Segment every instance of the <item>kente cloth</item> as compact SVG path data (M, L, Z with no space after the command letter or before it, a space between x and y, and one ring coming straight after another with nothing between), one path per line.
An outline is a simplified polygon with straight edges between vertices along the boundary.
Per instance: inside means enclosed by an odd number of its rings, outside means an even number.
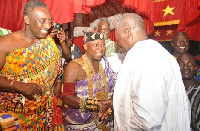
M147 131L190 131L190 104L186 93L178 63L170 53L156 41L149 39L150 40L139 41L128 51L125 58L117 77L117 79L114 90L113 103L114 108L115 130L124 131L144 130Z
M0 113L0 130L7 130L14 131L12 130L16 131L20 131L20 127L18 122L17 119L14 118L11 114L5 113Z
M5 29L0 27L0 36L3 36L8 34L11 33L11 30Z
M191 86L187 89L187 92L191 107L191 127L192 131L200 131L200 84L198 83L197 85Z
M119 49L114 41L109 40L111 39L106 39L108 40L105 40L105 44L106 50L105 55L106 57L110 57L112 53L119 53Z
M41 88L43 94L38 101L29 100L19 93L14 93L0 92L0 109L1 113L7 113L13 116L18 122L22 130L42 130L46 129L50 130L53 129L52 122L52 118L53 110L52 106L53 92L53 85L56 77L62 73L61 62L61 58L60 53L55 43L49 35L46 39L42 39L36 43L27 48L17 48L12 51L6 58L5 64L0 72L1 76L11 80L20 81L26 83L37 83Z
M120 53L120 49L119 48L114 41L109 40L111 39L106 39L108 40L105 40L105 45L106 49L105 56L109 62L109 64L110 64L113 71L117 73L120 69L122 64L125 57L126 56L122 53Z
M64 124L66 125L66 129L69 130L75 130L80 131L78 130L91 131L96 130L98 129L96 125L95 124L92 112L81 112L81 110L68 107L69 108L63 108L63 110ZM108 86L108 99L112 99L111 98L113 94L113 88L115 83L116 77L116 75L112 70L106 58L103 58L101 61L105 73L107 86ZM84 79L76 82L76 92L77 96L81 98L85 97L89 97L88 84L88 79L86 78ZM96 96L97 92L101 91L101 87L100 87L102 84L100 72L96 74L92 77L93 87L93 94L95 100ZM111 119L108 124L109 127L110 125L110 129L113 126L112 119ZM102 86L103 90L104 88L104 86Z

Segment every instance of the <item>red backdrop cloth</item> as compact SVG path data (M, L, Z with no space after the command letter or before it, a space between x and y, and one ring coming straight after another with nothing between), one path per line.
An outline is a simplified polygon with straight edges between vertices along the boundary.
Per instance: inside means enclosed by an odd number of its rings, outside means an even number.
M14 31L21 30L24 26L24 21L23 12L25 3L29 0L0 0L0 27L11 30L12 32Z
M159 22L175 20L180 19L180 23L177 30L185 31L188 35L190 39L200 41L200 35L199 37L200 32L199 27L200 29L200 0L168 0L166 1L154 0L152 7L152 0L118 0L123 2L123 6L128 6L136 10L136 14L137 13L143 16L148 35L153 31L152 21ZM90 13L90 8L93 6L104 3L106 0L43 0L49 7L52 13L54 22L64 23L68 22L72 22L74 18L74 13ZM11 30L12 32L20 30L24 27L23 11L25 3L30 0L0 0L0 27ZM163 17L164 12L161 10L166 9L163 7L168 5L173 9L174 15L169 14Z
M154 9L154 21L156 26L161 26L159 28L162 30L172 30L174 34L175 30L176 31L183 31L187 33L190 39L198 41L200 41L200 36L196 34L200 34L200 29L199 31L200 25L200 13L199 2L200 0L169 0L165 1L154 0L155 2L153 3ZM167 7L168 5L170 9L171 7L171 12L164 16L164 11ZM166 37L165 38L163 34L161 39L161 37L158 39L165 40L170 40L169 38L170 34ZM173 25L176 24L178 25L178 29L174 30L174 26L167 26L169 25ZM154 35L157 30L155 26L155 30ZM179 22L177 24L177 19ZM156 38L158 38L157 35Z
M188 34L189 38L193 40L200 41L200 34L199 36L200 32L200 4L199 6L200 0L185 0L185 7L182 12L184 12L181 16L181 20L179 26L178 25L178 30L183 31L184 31Z
M57 22L61 24L63 23L72 22L74 18L74 13L90 13L92 5L93 6L95 6L101 4L105 2L105 0L41 0L45 3L46 3L51 11L53 18L53 22ZM24 25L24 16L23 14L24 6L29 0L0 0L0 27L11 30L12 32L23 29Z
M153 13L154 7L153 9L153 4L152 0L119 0L123 2L123 5L121 6L129 7L134 9L136 13L142 16L144 20L145 26L147 33L148 34L152 34L154 30L153 20L154 14L153 16L154 11Z
M72 22L74 19L74 13L90 13L91 11L91 7L94 6L99 5L105 2L105 0L41 0L43 1L48 5L52 13L54 23L55 22L61 23Z

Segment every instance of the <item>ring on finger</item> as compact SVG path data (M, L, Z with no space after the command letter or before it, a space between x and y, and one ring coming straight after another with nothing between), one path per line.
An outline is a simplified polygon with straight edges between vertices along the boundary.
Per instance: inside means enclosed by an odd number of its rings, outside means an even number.
M33 98L35 99L39 96L37 94L34 94Z

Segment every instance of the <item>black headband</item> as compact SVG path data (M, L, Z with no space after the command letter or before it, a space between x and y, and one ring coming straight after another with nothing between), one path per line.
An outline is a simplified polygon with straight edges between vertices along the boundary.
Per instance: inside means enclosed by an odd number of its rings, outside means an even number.
M87 42L97 40L99 39L104 40L104 35L102 33L98 33L94 32L96 33L90 32L84 32L84 39L83 37L84 43Z

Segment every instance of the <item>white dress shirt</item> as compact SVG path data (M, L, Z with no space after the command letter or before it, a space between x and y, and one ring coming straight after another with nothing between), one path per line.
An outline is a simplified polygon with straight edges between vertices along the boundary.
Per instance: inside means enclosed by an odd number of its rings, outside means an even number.
M183 84L179 66L173 56L163 47L157 42L149 39L150 40L139 41L128 51L124 61L119 72L116 84L114 90L114 95L113 99L114 103L115 130L124 131L149 130L147 131L190 131L190 107L188 99L185 90L184 84Z

